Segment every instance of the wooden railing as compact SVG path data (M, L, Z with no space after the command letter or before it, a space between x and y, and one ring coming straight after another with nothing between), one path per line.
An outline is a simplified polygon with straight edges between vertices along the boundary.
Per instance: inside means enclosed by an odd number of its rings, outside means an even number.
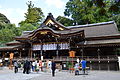
M74 58L73 57L73 61L76 61L78 57L81 61L84 57L85 60L90 61L117 61L118 60L117 56L103 56L97 57L99 56L92 56L94 57L90 56L84 56L83 58L79 56L78 56ZM54 57L53 59L56 61L72 61L72 58L70 58L66 56L63 56L59 57Z
M81 60L84 58L85 60L90 61L118 61L118 57L114 55L110 56L98 56L100 57L96 56L83 56L83 58L81 56L77 56L74 58L73 59L67 56L54 57L53 56L53 60L57 61L73 61L71 60L76 61L77 61L77 59L78 57L80 61ZM25 59L30 60L31 60L31 58L14 58L14 60L27 60ZM44 59L44 61L48 60L52 60L52 59ZM38 58L33 58L32 57L32 61L34 59L34 60Z

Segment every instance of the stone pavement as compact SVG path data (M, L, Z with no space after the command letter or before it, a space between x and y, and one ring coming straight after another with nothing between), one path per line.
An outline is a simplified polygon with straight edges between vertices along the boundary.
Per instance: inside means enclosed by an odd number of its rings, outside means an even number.
M0 80L27 80L31 78L39 76L40 74L35 73L37 72L28 74L23 74L21 70L19 70L19 72L15 74L13 70L9 70L8 68L3 68L3 70L0 70Z
M88 75L76 75L75 77L74 73L70 73L67 71L56 72L56 74L54 78L53 76L52 78L51 73L47 72L38 72L40 73L33 72L29 74L23 74L22 71L19 71L19 72L15 74L13 71L14 70L10 70L7 68L2 69L4 70L0 70L0 80L120 80L120 71L90 71L89 70Z
M34 78L28 79L31 80L120 80L120 71L91 71L87 74L89 75L76 75L75 77L74 73L64 72L60 72L56 73L56 76L54 77L52 77L50 73L44 74L45 75L40 75Z

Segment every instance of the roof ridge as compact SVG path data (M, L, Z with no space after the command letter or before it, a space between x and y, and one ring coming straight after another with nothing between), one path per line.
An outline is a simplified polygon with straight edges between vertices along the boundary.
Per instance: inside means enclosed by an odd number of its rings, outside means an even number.
M107 22L96 23L90 24L81 25L71 26L67 26L67 28L79 28L88 27L101 25L110 24L115 22L113 21L109 21Z

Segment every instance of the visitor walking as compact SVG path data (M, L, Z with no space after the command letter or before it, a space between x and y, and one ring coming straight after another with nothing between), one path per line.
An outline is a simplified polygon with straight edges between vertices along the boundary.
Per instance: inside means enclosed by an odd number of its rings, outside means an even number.
M79 75L79 66L80 68L79 63L76 63L74 67L75 71L75 75Z
M30 68L30 63L27 59L24 63L23 68L24 68L23 73L25 73L29 74Z
M53 60L52 62L51 68L52 70L52 75L54 78L55 74L56 64Z
M18 62L16 60L14 63L14 72L17 73L18 71Z
M39 61L37 61L36 66L36 71L38 74L40 66L39 65Z
M52 62L50 59L47 64L48 70L48 72L51 72L51 68Z
M35 66L36 64L34 60L33 59L32 66L32 71L35 72Z
M84 59L82 60L81 61L81 62L83 74L85 74L86 66L86 60Z

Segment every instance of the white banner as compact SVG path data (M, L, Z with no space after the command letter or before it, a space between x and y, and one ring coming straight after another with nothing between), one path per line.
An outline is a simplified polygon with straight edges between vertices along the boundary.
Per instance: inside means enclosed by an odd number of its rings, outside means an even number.
M42 50L57 50L57 47L58 47L59 50L69 49L69 44L67 43L61 43L57 44L55 43L51 43L49 44L42 44L44 45L38 44L34 44L33 46L33 50L41 50L42 45L43 46ZM57 46L57 45L58 45L59 46Z

